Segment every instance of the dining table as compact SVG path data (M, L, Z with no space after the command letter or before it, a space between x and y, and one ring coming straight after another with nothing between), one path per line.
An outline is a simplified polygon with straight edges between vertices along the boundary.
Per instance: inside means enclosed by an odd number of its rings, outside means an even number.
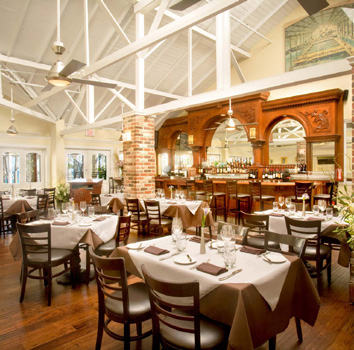
M100 194L101 205L104 206L109 206L113 213L117 214L119 211L120 215L123 215L124 207L124 200L125 198L124 193L115 193L111 194Z
M23 212L35 209L37 206L37 196L29 196L25 197L18 197L14 198L8 197L3 197L3 208L5 213L8 214L12 214L12 215Z
M214 245L211 241L204 255L200 253L200 243L191 235L184 252L177 252L176 245L171 236L151 240L119 247L112 253L111 257L123 257L128 272L142 278L141 266L144 264L146 268L152 275L164 280L183 283L189 281L198 280L200 287L200 312L211 319L225 324L231 327L228 342L228 349L252 349L261 345L268 340L286 329L292 317L296 317L312 326L315 324L320 305L319 296L303 263L297 256L277 253L278 257L270 262L263 256L251 254L242 251L239 246L235 244L236 254L236 265L226 271L222 269L224 265L223 254L214 249ZM219 275L210 274L198 269L207 263L222 271ZM148 252L152 247L168 250L165 255L155 255Z

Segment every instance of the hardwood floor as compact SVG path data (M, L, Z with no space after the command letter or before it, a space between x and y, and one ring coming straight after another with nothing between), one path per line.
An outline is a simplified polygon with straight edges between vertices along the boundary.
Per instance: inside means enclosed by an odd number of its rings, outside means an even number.
M70 287L53 283L52 298L52 307L46 307L45 289L38 280L28 280L24 302L19 304L20 288L20 261L14 261L8 248L12 236L0 237L0 259L1 263L0 276L1 285L0 294L0 349L22 350L20 349L94 349L96 340L97 318L97 291L95 282L90 282L89 286L79 285L74 291ZM296 349L324 349L347 350L354 349L354 305L348 304L348 286L349 270L336 264L337 254L334 251L332 271L332 287L327 289L326 277L323 277L324 291L321 301L321 309L315 326L311 327L306 324L302 323L304 342L298 345L294 320L291 321L287 330L277 336L277 349L291 350ZM103 338L102 349L123 349L122 342L117 341L104 334ZM131 349L151 350L151 336L140 343L132 343ZM137 234L131 233L131 241L137 241ZM267 349L266 343L258 349ZM144 327L150 327L149 321Z

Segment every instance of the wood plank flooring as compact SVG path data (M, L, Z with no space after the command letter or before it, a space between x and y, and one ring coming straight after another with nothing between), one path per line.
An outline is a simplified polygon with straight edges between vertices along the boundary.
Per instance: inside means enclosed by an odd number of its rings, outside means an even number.
M89 286L81 285L74 290L69 287L53 283L52 298L52 307L46 307L45 289L39 281L33 280L28 280L24 302L19 304L20 288L19 276L20 272L20 261L14 261L8 248L12 236L0 237L0 284L0 349L7 350L37 349L42 350L49 349L53 350L72 349L95 349L98 311L96 282L90 282ZM354 305L348 304L348 286L349 270L336 264L337 253L333 252L332 285L328 290L326 276L323 277L324 291L321 301L321 309L315 326L311 327L306 324L302 324L304 340L303 344L298 344L294 320L291 320L288 329L277 336L277 349L285 350L302 349L313 349L354 350ZM102 349L123 349L123 344L104 334L103 338ZM151 336L142 342L132 344L131 349L147 350L151 349ZM137 235L133 232L130 241L137 241ZM258 350L267 348L267 344L263 344ZM146 322L145 328L150 327L150 322Z

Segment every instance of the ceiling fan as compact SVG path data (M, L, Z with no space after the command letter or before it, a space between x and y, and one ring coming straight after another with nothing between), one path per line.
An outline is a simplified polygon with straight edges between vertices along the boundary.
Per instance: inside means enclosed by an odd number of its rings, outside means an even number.
M256 122L240 124L236 125L236 124L232 117L233 115L233 111L231 108L231 99L229 99L229 109L227 113L227 114L229 117L220 121L221 122L214 122L217 124L224 124L227 131L228 129L229 131L236 130L242 130L242 127L247 126L254 125L258 125L258 123ZM218 128L219 127L214 127L216 128L208 128L204 130L214 130Z
M71 60L66 66L61 62L60 57L64 52L65 50L64 44L60 41L60 0L57 0L57 40L53 44L52 49L57 56L56 62L54 63L46 76L46 79L48 83L41 91L48 91L55 87L64 87L68 86L73 82L77 83L86 84L108 88L115 88L116 84L97 81L72 77L69 76L79 70L86 65L79 61L75 60Z

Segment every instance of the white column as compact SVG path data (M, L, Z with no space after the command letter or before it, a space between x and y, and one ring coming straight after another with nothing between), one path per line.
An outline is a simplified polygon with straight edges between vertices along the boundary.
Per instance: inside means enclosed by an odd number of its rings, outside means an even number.
M192 48L193 46L192 35L193 33L192 28L189 28L188 31L188 96L192 96L193 92L193 82L192 78L193 70Z
M217 85L217 89L225 89L231 87L231 62L230 39L230 19L229 11L224 12L216 16L216 63Z
M144 68L144 57L138 52L136 60L136 72L135 70L136 76L135 78L136 82L136 86L135 103L137 111L142 111L144 108L144 73L145 75ZM136 13L136 41L144 37L144 14L140 13Z

